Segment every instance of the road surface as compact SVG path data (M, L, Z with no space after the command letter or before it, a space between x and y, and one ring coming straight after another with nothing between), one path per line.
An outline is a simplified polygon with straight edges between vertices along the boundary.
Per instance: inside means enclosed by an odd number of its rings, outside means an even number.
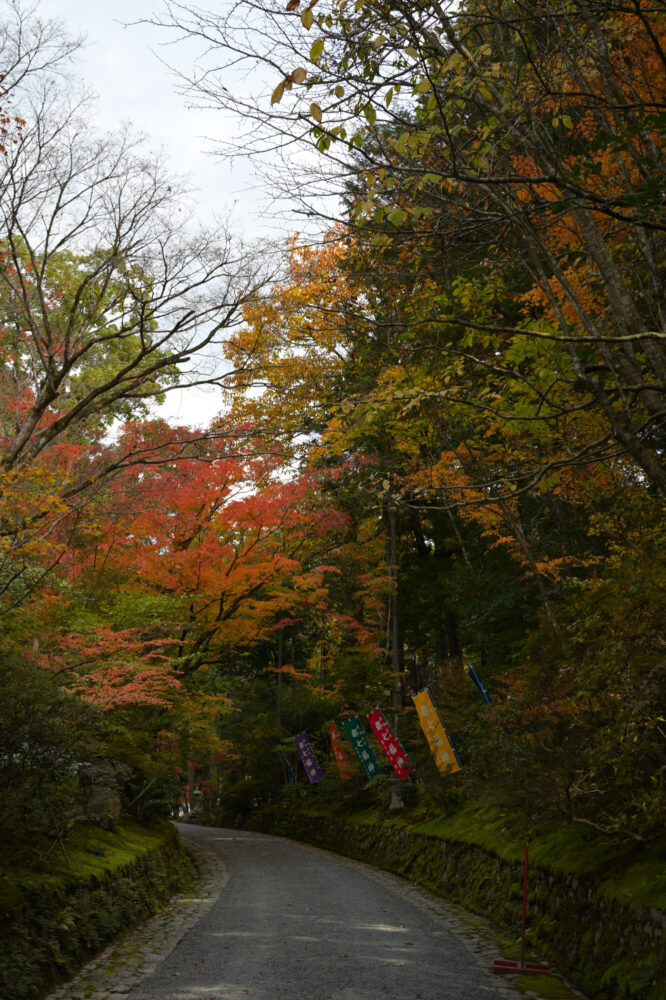
M390 875L302 844L248 832L178 825L185 840L218 856L226 872L224 888L209 903L173 948L138 984L109 994L135 1000L498 1000L514 994L509 984L491 975L487 948L474 948L474 935L462 933L454 912Z

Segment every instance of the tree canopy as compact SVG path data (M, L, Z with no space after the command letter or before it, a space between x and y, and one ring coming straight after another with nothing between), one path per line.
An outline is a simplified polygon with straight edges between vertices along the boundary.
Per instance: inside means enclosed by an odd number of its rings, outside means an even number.
M54 68L73 51L34 22L21 54L15 32L0 99L8 132L0 168L0 641L8 663L22 663L25 701L53 712L52 724L28 737L54 754L43 800L70 781L76 757L114 761L126 776L127 802L158 781L170 806L193 791L233 815L281 792L297 769L293 737L307 730L335 795L348 795L330 744L330 724L383 707L440 804L464 793L460 775L439 775L418 727L411 696L429 686L477 794L501 795L514 805L638 841L655 835L664 806L664 430L665 356L663 146L666 103L666 19L659 6L610 0L391 5L374 0L260 3L210 12L167 2L156 24L202 39L217 62L260 68L265 93L228 88L212 70L188 81L203 100L243 114L257 155L279 145L289 177L274 167L274 182L298 192L321 227L319 236L292 235L277 276L227 232L195 230L179 213L183 192L128 136L98 137L87 125L84 108L54 89ZM221 412L206 428L175 426L157 416L153 404L174 388L198 382L218 385ZM16 807L33 794L33 762L28 760ZM388 779L367 785L356 767L356 791L378 796ZM87 738L67 741L63 728L72 717ZM212 373L198 368L203 348L215 355ZM470 667L486 686L488 702L470 680Z

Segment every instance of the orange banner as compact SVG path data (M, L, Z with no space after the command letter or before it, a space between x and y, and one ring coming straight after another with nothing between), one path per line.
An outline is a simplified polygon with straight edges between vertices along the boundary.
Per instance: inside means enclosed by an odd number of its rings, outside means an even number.
M353 775L352 765L344 748L341 737L334 722L330 725L330 734L332 749L340 774L343 779L350 779Z
M413 697L421 727L425 735L439 771L444 775L451 774L461 770L460 766L441 719L428 689L426 689Z

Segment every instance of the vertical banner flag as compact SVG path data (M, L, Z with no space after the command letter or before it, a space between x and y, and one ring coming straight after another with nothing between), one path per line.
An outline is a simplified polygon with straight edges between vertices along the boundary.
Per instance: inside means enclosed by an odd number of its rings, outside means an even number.
M396 737L383 714L379 708L375 708L367 717L378 740L397 776L402 780L412 772L413 768L406 752Z
M305 732L301 732L295 739L295 744L307 775L308 779L311 784L316 783L322 779L323 775L318 764L316 757Z
M487 703L490 704L491 700L483 684L478 675L472 666L469 665L464 668L467 674L479 690Z
M376 756L369 743L361 722L358 716L354 716L344 721L344 726L353 748L365 772L366 779L370 781L381 772Z
M342 779L350 779L353 773L350 761L343 745L342 740L335 723L331 723L330 728L330 734L332 750Z
M438 711L438 710L427 687L421 692L413 697L421 727L426 737L438 769L442 775L452 774L462 769L461 768Z
M288 759L285 753L281 752L286 771L287 779L289 785L293 785L297 783L296 777Z

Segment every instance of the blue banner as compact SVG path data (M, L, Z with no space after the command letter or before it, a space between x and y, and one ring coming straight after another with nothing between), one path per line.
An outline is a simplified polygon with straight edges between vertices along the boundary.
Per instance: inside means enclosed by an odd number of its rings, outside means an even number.
M288 759L285 753L281 751L281 754L285 768L287 779L288 785L293 785L297 783L296 777Z

